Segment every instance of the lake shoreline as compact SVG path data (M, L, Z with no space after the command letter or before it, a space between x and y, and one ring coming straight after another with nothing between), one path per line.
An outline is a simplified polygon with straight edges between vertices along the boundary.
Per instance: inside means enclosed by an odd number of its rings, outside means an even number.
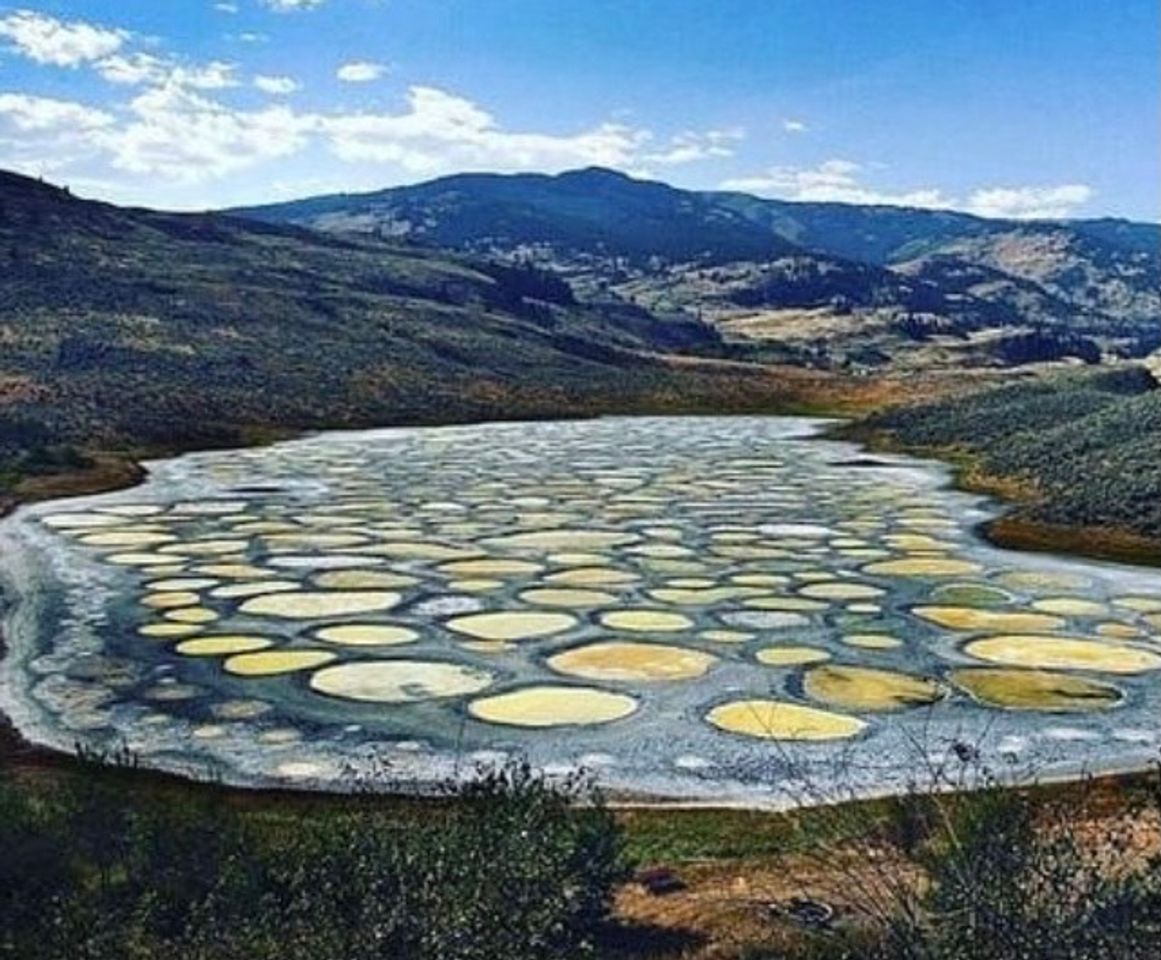
M151 459L177 456L198 451L169 449L142 450L129 454L96 454L92 466L28 481L18 497L6 498L0 517L28 503L130 489L148 479L149 471L143 464ZM6 715L0 712L0 765L34 768L73 766L81 762L68 752L28 741ZM1010 511L981 525L979 531L990 544L1008 549L1028 549L1017 536L994 536L1006 521L1025 538L1038 535L1042 551L1117 560L1124 557L1065 550L1054 547L1065 533L1035 524L1020 526L1019 518L1012 519ZM837 431L832 427L820 430L813 439L839 439L856 442L869 451L904 453L950 466L954 489L987 494L1010 508L1013 500L1002 497L997 489L967 481L968 472L926 450L904 450L887 442L876 442L844 434L848 425L841 425ZM751 801L716 802L657 797L629 792L619 793L616 805L628 809L752 810L770 812L791 808L797 804L756 804ZM304 793L328 795L337 791L299 788L275 784L255 786L229 785L229 789L276 795ZM195 777L167 770L141 770L140 775L179 780L199 788L208 785ZM1136 776L1150 764L1113 766L1094 775L1102 777ZM328 431L304 431L296 434L269 436L260 442L245 445L253 447ZM1090 769L1070 771L1053 777L1053 782L1068 782L1094 774ZM1085 536L1083 530L1065 530L1075 543ZM878 797L870 795L865 798L846 798L854 802L872 801ZM0 634L0 658L6 654L4 637ZM406 791L397 791L401 800L415 797ZM452 421L441 425L450 427L470 425ZM230 449L234 446L208 449Z

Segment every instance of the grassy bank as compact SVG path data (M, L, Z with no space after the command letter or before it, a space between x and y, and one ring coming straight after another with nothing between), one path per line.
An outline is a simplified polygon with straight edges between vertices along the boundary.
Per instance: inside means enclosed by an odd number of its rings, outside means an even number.
M1015 549L1078 553L1098 558L1161 565L1161 391L1152 375L1142 366L1127 366L1095 371L1071 371L875 410L843 432L875 449L937 457L955 464L960 487L995 495L1015 505L1013 509L987 527L985 531L997 544Z

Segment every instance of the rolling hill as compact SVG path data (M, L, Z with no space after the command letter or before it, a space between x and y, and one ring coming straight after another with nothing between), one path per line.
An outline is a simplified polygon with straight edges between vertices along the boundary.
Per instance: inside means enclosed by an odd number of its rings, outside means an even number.
M628 303L580 304L562 281L537 270L375 237L343 237L212 214L168 214L77 199L63 189L13 174L0 173L0 467L54 466L60 446L106 448L129 445L182 446L234 442L249 428L290 429L693 408L706 404L745 407L784 393L786 378L669 358L678 353L720 354L718 334L697 320L663 321Z
M917 366L1005 365L1025 356L1038 360L1144 355L1161 345L1161 227L1113 220L1046 222L990 220L954 212L825 203L788 203L741 194L686 191L595 167L554 176L467 174L365 194L341 194L231 211L237 215L272 223L290 223L341 235L405 237L424 246L465 251L506 262L530 263L566 279L583 302L636 304L666 318L695 317L710 321L729 339L751 348L830 366L912 363Z

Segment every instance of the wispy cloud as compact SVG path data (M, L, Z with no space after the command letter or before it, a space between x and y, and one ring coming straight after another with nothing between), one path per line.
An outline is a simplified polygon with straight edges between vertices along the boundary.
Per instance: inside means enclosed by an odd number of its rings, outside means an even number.
M340 81L348 83L362 83L371 82L378 79L387 73L387 67L379 63L367 61L353 61L341 65L336 72L336 76Z
M730 178L722 182L721 188L794 201L829 202L874 205L888 205L932 209L957 209L981 216L1017 219L1057 219L1069 217L1092 198L1093 190L1083 184L981 188L964 197L949 194L936 186L899 190L882 189L864 181L866 169L863 165L843 159L831 159L811 168L776 166L754 176Z
M1021 219L1063 219L1072 215L1077 209L1091 200L1094 194L1092 188L1083 184L1067 184L1056 186L999 187L977 190L969 198L966 209L981 216Z
M646 154L641 158L650 163L664 165L684 164L708 159L732 157L735 152L735 145L744 139L745 134L740 128L726 130L711 130L701 133L694 131L686 131L673 137L663 149Z
M648 131L608 122L575 134L560 135L505 130L490 113L466 98L432 87L414 86L408 93L406 108L398 113L353 113L319 118L318 128L328 148L341 159L353 162L395 163L412 172L423 173L461 169L532 170L557 170L586 165L629 167L650 137Z
M82 21L63 21L48 15L29 10L19 10L0 19L0 36L8 38L13 49L36 62L63 67L74 67L106 57L118 51L130 36L127 31L110 28Z
M235 65L222 61L212 61L203 65L182 64L166 58L139 52L126 55L119 54L97 61L93 66L103 78L113 83L132 85L169 83L205 90L222 89L238 85Z
M260 0L262 5L276 12L285 13L310 10L322 6L325 0Z
M799 134L808 132L809 126L803 121L797 119L787 118L782 121L783 130L788 133Z
M275 95L288 95L295 92L301 88L300 84L292 78L285 76L256 75L253 79L253 83L256 88L264 92Z

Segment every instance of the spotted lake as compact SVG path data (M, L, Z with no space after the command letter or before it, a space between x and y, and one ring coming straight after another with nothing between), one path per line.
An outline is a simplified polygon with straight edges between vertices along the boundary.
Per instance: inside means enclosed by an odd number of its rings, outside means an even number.
M245 784L351 788L372 770L417 787L508 757L525 757L551 772L586 768L615 791L674 798L772 804L831 787L870 792L892 788L956 742L977 744L989 765L1032 765L1043 775L1144 764L1155 757L1161 737L1161 579L1155 571L994 549L973 531L996 510L987 500L949 489L945 468L902 457L869 457L854 445L817 438L820 420L756 418L626 419L325 434L253 450L199 453L149 464L149 480L135 489L23 508L0 525L9 657L3 662L3 706L28 738L57 747L130 748L145 765Z

